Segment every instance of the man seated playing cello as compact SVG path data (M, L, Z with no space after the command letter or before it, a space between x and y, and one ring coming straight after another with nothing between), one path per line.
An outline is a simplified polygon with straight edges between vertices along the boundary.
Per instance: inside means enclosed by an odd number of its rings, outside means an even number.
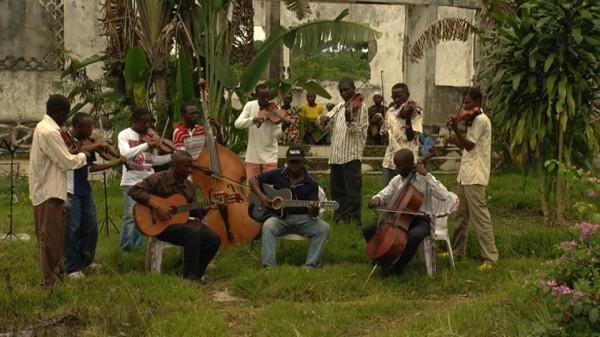
M394 162L398 175L393 178L386 187L370 199L368 203L368 208L375 208L390 209L405 184L409 183L418 191L423 195L424 199L419 210L414 210L413 213L421 213L413 217L408 228L408 238L404 250L396 262L386 265L382 265L382 271L384 276L400 273L416 252L420 244L430 233L430 223L429 218L426 214L432 214L432 198L440 200L445 200L450 197L448 190L432 175L428 173L422 163L415 164L413 152L407 149L401 149L394 154ZM378 223L362 227L364 239L368 242L374 237L378 228ZM384 217L400 215L399 213L387 212L384 211Z
M220 237L208 227L198 221L206 216L204 210L197 209L190 212L190 216L197 218L199 220L191 220L183 224L174 224L167 227L163 232L156 236L160 240L184 247L184 258L183 277L196 281L201 281L206 268L217 252L220 245ZM164 198L177 193L183 195L190 204L196 202L196 196L194 186L187 178L191 172L193 164L191 155L184 151L176 151L172 156L172 165L169 170L153 174L130 188L128 193L138 203L154 208L162 220L170 219L171 215L167 207L150 199L150 195L156 195Z

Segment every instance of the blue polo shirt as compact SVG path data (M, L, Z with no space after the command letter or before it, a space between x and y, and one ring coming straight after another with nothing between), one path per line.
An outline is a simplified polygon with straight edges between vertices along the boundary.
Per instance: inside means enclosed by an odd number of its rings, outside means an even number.
M290 186L290 181L286 167L273 170L268 171L261 174L256 177L261 184L267 184L272 185L276 189L286 188L292 190L292 198L295 200L319 200L318 193L319 186L314 178L310 176L305 169L305 173L304 180L294 186ZM308 214L308 208L288 208L285 214Z

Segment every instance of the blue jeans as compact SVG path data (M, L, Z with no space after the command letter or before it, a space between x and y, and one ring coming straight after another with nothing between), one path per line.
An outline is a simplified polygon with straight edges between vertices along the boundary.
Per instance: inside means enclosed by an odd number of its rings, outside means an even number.
M319 267L329 234L330 230L329 224L319 218L314 218L304 213L299 215L289 215L283 219L276 217L271 217L264 222L262 229L262 243L261 258L263 266L267 267L276 265L276 246L278 237L288 234L297 234L311 238L306 259L305 266L312 267Z
M65 239L64 253L65 257L65 272L70 273L77 272L88 266L93 262L98 236L98 228L95 204L92 195L80 196L69 194L66 206L66 216Z
M140 249L142 244L143 237L140 231L138 230L133 217L133 209L135 202L127 193L130 186L122 186L123 193L124 207L124 211L121 225L120 236L120 247L121 251L128 251Z

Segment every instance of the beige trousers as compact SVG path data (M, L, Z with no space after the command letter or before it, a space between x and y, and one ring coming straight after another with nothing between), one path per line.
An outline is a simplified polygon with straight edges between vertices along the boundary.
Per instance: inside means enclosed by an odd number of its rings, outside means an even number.
M487 187L483 185L463 185L459 184L457 188L457 195L459 199L459 207L455 213L455 221L456 225L452 239L452 246L455 256L460 257L466 255L466 249L469 225L472 225L475 229L476 235L479 242L481 255L484 260L495 263L498 259L498 252L495 244L495 240L489 211L487 205L485 188Z
M252 178L260 174L277 168L277 162L273 163L265 163L261 164L255 163L250 163L246 162L245 164L246 176L247 182L249 182L251 178Z
M65 214L64 201L56 198L51 198L34 207L34 214L35 230L38 243L38 247L43 286L52 286L55 282L60 280L63 272L64 254L65 224Z

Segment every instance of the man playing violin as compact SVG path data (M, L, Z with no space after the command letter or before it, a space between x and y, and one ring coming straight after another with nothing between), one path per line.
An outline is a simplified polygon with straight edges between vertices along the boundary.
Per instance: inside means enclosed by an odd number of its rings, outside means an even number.
M197 123L199 111L197 107L192 103L186 102L181 105L180 111L183 121L177 124L173 133L173 143L178 150L184 150L190 153L195 160L203 150L206 143L206 131L204 126ZM212 117L208 117L209 123L216 131L216 139L220 144L224 144L220 126L216 120Z
M368 119L368 113L366 105L362 101L362 96L356 93L354 82L351 78L344 78L337 84L340 94L344 101L338 104L330 111L318 118L318 126L324 130L330 129L332 133L331 150L329 158L331 198L339 203L339 207L334 214L335 221L353 222L359 225L361 224L361 197L362 181L361 164L362 156L367 137Z
M489 181L491 158L491 139L492 133L490 121L481 108L482 98L481 91L477 88L469 88L463 99L463 110L460 116L451 116L448 122L448 127L453 131L447 142L454 144L462 150L461 164L457 180L457 192L460 202L456 215L456 225L452 239L452 245L455 256L460 257L465 256L469 223L475 228L480 247L480 251L484 262L480 267L481 271L491 269L498 259L498 255L489 211L487 206L486 187ZM467 129L465 134L459 130L459 119L463 120Z
M127 192L129 188L154 173L153 166L161 166L171 161L171 155L158 155L157 148L161 145L162 141L159 137L154 136L150 137L147 135L152 119L150 112L146 108L140 107L135 107L132 112L131 127L121 131L118 136L119 153L127 158L128 167L123 166L123 171L121 181L121 187L123 192L124 204L124 214L122 219L120 237L120 250L125 251L136 250L140 248L142 243L142 236L135 225L132 212L134 201Z
M183 247L184 255L183 277L195 281L201 281L207 267L217 252L220 245L220 237L200 221L205 215L205 210L201 209L191 210L190 215L194 218L183 224L173 224L167 227L163 232L156 236L159 240ZM130 188L128 192L132 199L141 204L154 208L162 220L167 220L172 217L167 207L150 199L150 194L165 198L175 194L183 195L189 203L196 203L195 187L187 178L191 173L193 165L193 160L190 154L184 151L177 151L172 154L172 165L168 170L152 174Z
M256 100L249 101L244 107L241 113L233 125L239 129L248 129L248 142L245 155L246 169L246 178L248 182L253 177L264 172L277 168L278 152L278 140L282 135L282 128L287 127L287 123L282 119L277 122L273 122L265 116L271 113L266 111L270 103L269 98L269 89L266 84L262 83L256 86L255 91Z
M421 108L413 101L409 101L410 93L407 85L403 83L397 83L392 87L391 92L393 104L386 113L385 120L382 127L382 133L387 134L389 143L388 143L382 164L383 169L382 184L383 187L387 186L390 181L397 173L393 159L396 152L403 148L411 150L416 159L418 157L419 147L419 135L423 130L423 113Z
M122 156L101 164L96 163L96 153L104 145L97 141L92 142L90 138L93 131L93 120L88 114L80 112L74 115L72 119L72 133L73 139L81 144L80 151L89 151L90 157L88 164L80 168L68 171L67 176L67 192L65 242L65 272L72 278L77 278L85 276L82 272L83 268L91 265L94 259L98 233L96 210L91 188L88 178L88 173L104 170L126 163L126 158Z
M410 184L426 198L418 211L424 215L415 215L410 223L408 233L408 239L404 251L398 260L394 264L383 266L382 271L384 275L399 274L414 255L423 239L431 233L429 217L424 214L433 214L433 198L440 200L445 200L450 197L446 187L436 179L433 175L429 174L422 163L415 164L414 156L412 151L408 149L401 149L394 154L394 162L396 170L398 174L391 180L387 186L369 200L368 207L382 209L383 215L379 221L395 216L399 213L385 212L385 210L391 210L392 204L406 183ZM375 224L367 225L362 228L364 238L368 242L375 234L379 225Z
M29 194L33 207L35 227L35 233L38 241L40 265L43 286L51 286L61 279L63 272L63 261L65 230L64 203L67 198L67 171L83 167L87 162L86 153L72 154L61 135L61 127L66 120L70 109L70 104L67 98L61 95L51 95L46 104L46 113L36 126L33 135L29 159L29 169L28 173L29 185Z
M292 194L296 200L309 200L314 201L309 208L288 208L283 218L272 216L264 222L262 230L262 239L261 260L264 267L271 267L276 265L276 242L278 237L287 234L299 234L310 238L310 244L306 259L305 266L311 268L319 268L321 260L329 234L330 226L318 217L319 213L319 187L316 181L309 175L304 166L304 151L299 146L290 146L286 154L287 167L269 171L252 178L249 183L252 191L258 195L265 207L269 207L273 201L260 189L262 184L273 185L275 189L287 188L292 190Z

